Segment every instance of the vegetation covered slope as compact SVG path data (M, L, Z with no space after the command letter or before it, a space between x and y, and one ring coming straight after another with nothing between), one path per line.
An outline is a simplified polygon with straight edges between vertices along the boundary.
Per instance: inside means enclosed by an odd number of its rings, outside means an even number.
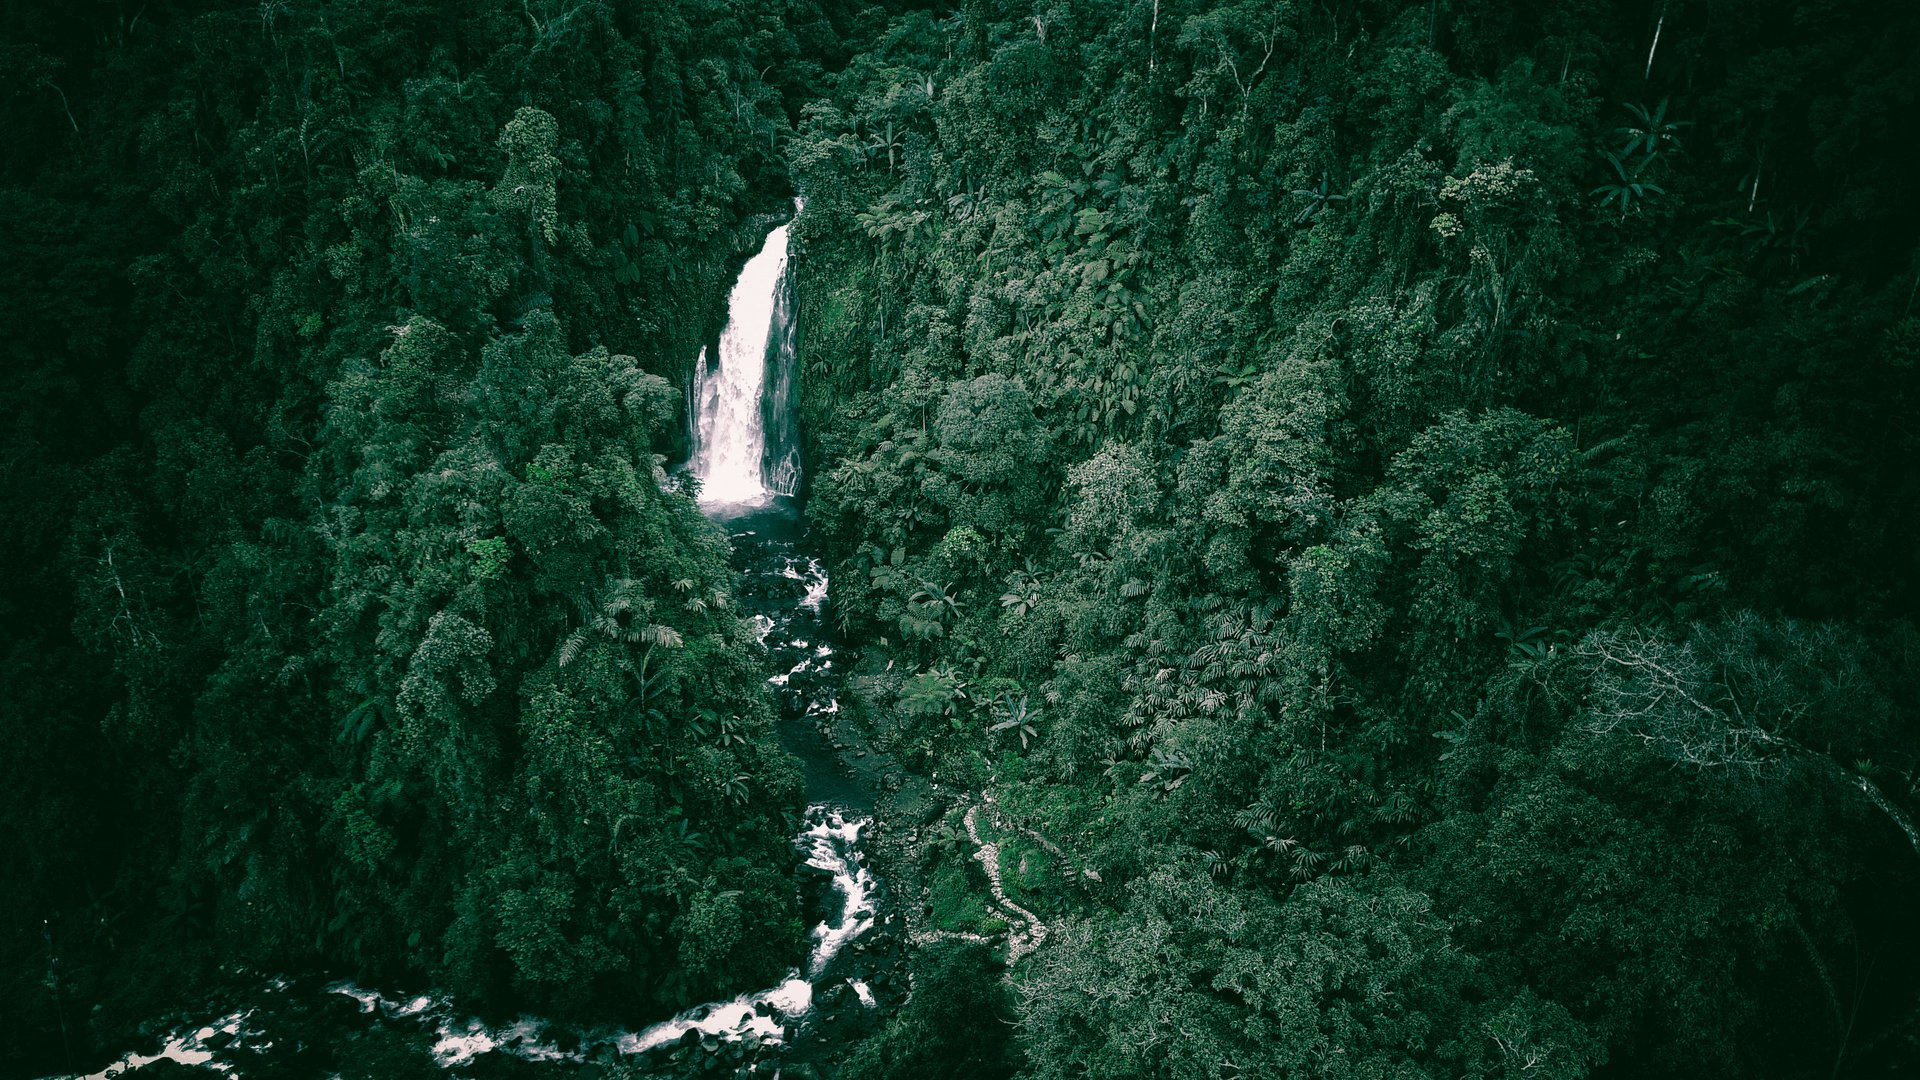
M54 1072L185 997L216 965L430 978L471 998L637 1018L778 975L802 947L788 841L799 776L772 739L760 647L730 609L725 538L659 468L684 440L677 384L719 316L737 255L789 196L776 138L844 34L813 4L187 2L7 5L0 21L6 108L0 145L5 460L0 521L13 568L0 595L0 813L9 841L0 887L0 999L32 1040L8 1040L0 1073Z
M1051 897L1049 941L1013 971L1026 1073L1038 1077L1862 1075L1920 1059L1916 696L1915 487L1920 213L1908 133L1920 129L1920 21L1910 7L1864 4L1221 2L970 3L900 18L809 107L790 157L808 203L797 226L814 520L835 547L834 600L880 672L871 719L897 753L949 783L983 787L1094 873ZM866 1076L924 1031L922 1023L861 1058Z
M980 948L924 949L913 1002L845 1063L850 1076L1208 1077L1882 1074L1920 1061L1914 496L1920 213L1908 133L1920 129L1920 16L1903 5L1646 2L971 0L914 11L748 2L211 3L11 4L0 18L4 472L0 517L13 568L0 595L0 816L13 846L0 885L0 997L23 1028L66 1031L83 1057L227 965L430 978L470 999L632 1019L775 976L798 951L788 840L797 776L771 739L759 649L730 612L724 540L658 468L683 446L678 389L762 215L795 188L811 515L835 558L834 602L870 673L864 715L899 760L994 802L1001 876L1048 929L1005 988ZM970 850L948 822L921 854L960 898ZM60 1069L50 1038L8 1044L6 1072Z

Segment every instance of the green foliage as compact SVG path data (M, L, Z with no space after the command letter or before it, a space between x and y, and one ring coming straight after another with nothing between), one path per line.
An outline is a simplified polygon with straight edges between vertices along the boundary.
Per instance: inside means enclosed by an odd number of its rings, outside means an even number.
M861 1044L837 1073L846 1078L918 1077L991 1080L1013 1076L1018 1066L1010 1029L1013 1021L1012 996L998 978L986 947L966 944L938 944L925 948L916 964L912 999L879 1035Z
M1602 153L1602 160L1612 169L1613 179L1589 193L1601 196L1598 205L1603 209L1610 203L1617 203L1623 219L1633 212L1637 205L1643 205L1651 195L1666 195L1665 189L1642 177L1654 156L1649 155L1637 162L1626 162L1618 155L1610 151Z
M501 537L490 537L468 542L467 552L475 558L469 572L476 581L497 581L504 575L510 556L510 550L505 539Z
M973 880L980 875L969 873L970 846L967 853L956 853L939 864L928 877L928 902L934 909L932 923L937 929L967 933L982 933L990 916L984 900L985 882Z
M1885 123L1920 120L1894 76L1920 28L1908 12L1748 6L1707 34L1673 9L1650 66L1645 11L1602 3L1500 12L1487 5L1198 3L1019 10L972 4L941 23L905 15L807 111L791 153L808 205L797 223L813 518L834 557L839 618L889 672L872 698L905 760L949 783L985 776L1082 870L1045 945L1014 969L1031 1072L1042 1076L1465 1075L1797 1075L1893 1066L1911 1036L1914 954L1883 897L1915 887L1911 628L1916 489L1909 473L1914 204ZM1844 958L1846 940L1900 950L1899 973Z
M760 648L730 610L726 541L662 469L683 438L679 388L724 299L732 255L790 195L778 149L788 110L821 73L799 40L830 41L830 19L811 4L723 13L703 4L559 7L488 2L454 9L293 1L242 12L199 8L118 13L15 4L0 21L21 52L0 164L0 218L8 252L0 298L14 324L1 395L9 465L0 518L21 565L0 599L8 703L0 728L19 749L3 811L9 832L33 836L0 894L0 921L53 932L66 974L62 1002L78 1059L220 965L436 980L477 1002L632 1018L778 973L801 946L785 820L799 797L797 773L773 737ZM3 995L28 1022L54 1030L43 955L7 952ZM38 1075L67 1066L37 1045L0 1052L0 1072Z
M1030 997L1034 1075L1213 1077L1225 1063L1250 1076L1306 1075L1331 1057L1356 1075L1412 1075L1441 1063L1453 1074L1579 1076L1594 1062L1596 1047L1561 1010L1524 993L1504 1010L1468 1004L1480 995L1469 959L1452 946L1427 897L1392 885L1350 886L1325 882L1302 887L1283 905L1252 894L1229 892L1192 866L1158 871L1131 885L1128 912L1102 934L1076 922L1040 963ZM1498 1033L1495 1050L1480 1047L1485 1029Z
M848 1074L1040 1076L1844 1075L1902 1069L1914 1053L1916 832L1916 331L1913 172L1896 134L1920 128L1909 72L1920 20L1902 5L1661 7L1623 4L1152 2L918 11L836 4L397 7L290 2L251 11L9 8L0 224L7 238L0 529L17 570L0 599L4 819L24 854L0 888L0 917L60 942L66 1001L98 1004L96 1036L140 1013L156 982L230 963L418 975L491 1000L628 1017L777 977L801 940L784 839L799 782L772 735L758 646L730 611L725 542L662 468L684 446L679 393L753 216L806 193L794 233L810 512L884 744L945 784L982 785L1077 878L1013 882L1053 929L1005 989L980 950L922 950L910 1004L846 1064ZM930 876L950 928L986 927L979 871L951 821L930 841ZM51 1030L45 956L15 950L0 967L14 1016Z
M549 244L556 242L558 221L556 179L560 164L555 155L559 134L558 124L551 115L530 106L519 109L502 131L498 144L507 157L506 169L492 194L494 202L503 212L525 214L530 234Z

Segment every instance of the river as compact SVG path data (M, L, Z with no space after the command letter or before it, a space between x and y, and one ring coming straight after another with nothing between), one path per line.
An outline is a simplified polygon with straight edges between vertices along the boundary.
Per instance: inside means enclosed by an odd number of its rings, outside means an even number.
M715 1074L806 1076L813 1062L831 1062L905 994L900 962L903 934L881 910L882 885L867 865L872 802L822 735L822 721L840 708L840 664L823 618L828 576L809 550L804 519L794 500L801 469L794 420L796 364L786 225L781 225L746 263L729 297L729 315L713 359L701 352L688 397L694 449L686 473L699 479L703 509L728 530L743 583L738 607L754 624L769 652L781 743L802 762L808 804L794 842L802 859L796 885L812 928L806 960L778 984L690 1009L671 1019L633 1028L569 1029L532 1016L480 1017L443 992L367 986L327 977L263 977L236 995L228 1009L179 1016L158 1026L151 1045L125 1055L92 1079L187 1066L234 1076L336 1076L343 1059L367 1075L401 1075L522 1076L617 1062L646 1077Z

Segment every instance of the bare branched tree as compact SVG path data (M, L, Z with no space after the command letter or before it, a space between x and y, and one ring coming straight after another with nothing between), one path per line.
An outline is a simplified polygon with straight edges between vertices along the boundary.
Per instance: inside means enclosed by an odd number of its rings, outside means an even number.
M1920 855L1920 831L1909 812L1888 797L1866 769L1848 770L1826 753L1807 746L1800 735L1814 713L1814 696L1840 702L1866 691L1868 676L1849 656L1833 627L1785 622L1768 640L1787 654L1776 658L1759 649L1738 647L1740 639L1754 637L1764 621L1748 613L1715 630L1702 628L1695 641L1679 642L1637 629L1594 633L1575 646L1574 654L1593 664L1593 679L1587 705L1589 730L1596 735L1639 739L1650 752L1695 769L1740 771L1755 779L1779 776L1797 763L1856 788L1897 826ZM1820 686L1810 688L1792 676L1794 671L1819 671Z

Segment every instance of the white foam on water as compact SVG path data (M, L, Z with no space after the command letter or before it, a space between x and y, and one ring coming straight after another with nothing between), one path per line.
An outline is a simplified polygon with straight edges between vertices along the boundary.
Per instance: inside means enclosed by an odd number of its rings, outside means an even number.
M512 1050L516 1055L528 1060L539 1062L584 1060L584 1055L577 1052L566 1052L540 1041L541 1036L548 1025L546 1021L529 1018L522 1018L509 1028L505 1038L500 1039L500 1044Z
M405 998L392 998L343 980L329 985L326 991L353 998L365 1013L378 1012L387 1019L417 1018L420 1023L432 1023L434 1038L429 1051L439 1065L446 1069L465 1065L483 1054L504 1051L530 1061L584 1061L581 1051L565 1051L541 1040L550 1023L544 1019L524 1017L501 1027L490 1027L475 1017L457 1015L450 996L417 995Z
M806 561L806 568L803 573L797 566L798 560L790 557L780 571L782 577L807 583L807 589L798 606L815 614L819 613L828 589L829 579L824 567L818 559L809 557Z
M813 985L842 947L874 926L873 877L854 857L860 834L871 819L848 820L842 813L817 806L809 808L808 825L795 842L805 846L807 864L829 872L842 903L837 917L816 925L804 976L796 969L777 987L740 996L726 1002L699 1006L667 1021L618 1037L616 1044L622 1053L636 1053L672 1044L692 1031L729 1041L753 1035L767 1042L783 1041L786 1023L802 1018L812 1010ZM870 1003L870 992L861 999Z
M205 1068L224 1074L233 1072L233 1065L215 1060L215 1052L204 1044L218 1035L237 1036L252 1010L230 1014L192 1032L174 1035L153 1055L130 1053L97 1073L89 1074L79 1080L110 1080L163 1060L169 1060L184 1066Z
M779 987L739 997L718 1005L703 1005L669 1021L654 1025L640 1032L623 1034L616 1043L621 1053L633 1054L672 1044L691 1030L730 1041L754 1034L764 1041L780 1041L785 1029L779 1015L796 1016L805 1012L811 1003L811 986L803 980L791 978Z
M469 1019L463 1031L456 1032L444 1024L437 1032L438 1038L430 1050L437 1063L444 1067L453 1067L465 1064L481 1054L492 1052L500 1045L492 1032L476 1019Z
M808 590L799 605L817 615L820 611L827 594L829 583L828 575L818 559L809 559Z
M841 916L836 923L822 922L813 929L814 946L808 968L810 977L817 978L845 944L873 927L875 910L871 898L874 880L870 872L852 857L861 831L870 819L847 820L839 811L829 811L800 837L812 847L807 861L810 865L833 872L833 882L843 899Z

